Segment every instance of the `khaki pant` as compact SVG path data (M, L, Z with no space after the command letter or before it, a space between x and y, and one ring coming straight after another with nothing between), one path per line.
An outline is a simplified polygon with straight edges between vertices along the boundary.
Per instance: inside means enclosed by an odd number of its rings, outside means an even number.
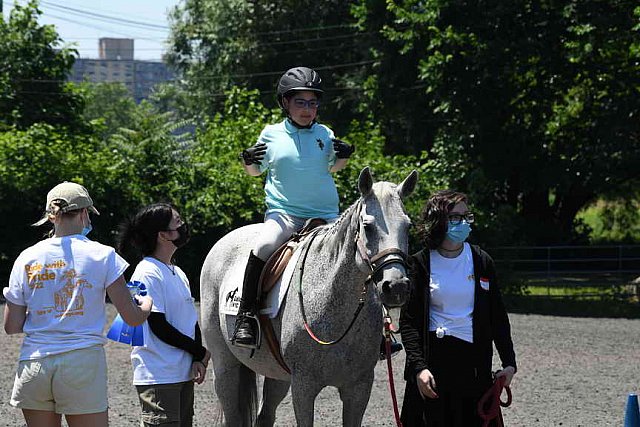
M143 385L136 386L142 409L141 422L141 427L156 426L161 425L167 427L191 427L193 419L194 393L194 385L192 381L182 382L183 383L165 384Z

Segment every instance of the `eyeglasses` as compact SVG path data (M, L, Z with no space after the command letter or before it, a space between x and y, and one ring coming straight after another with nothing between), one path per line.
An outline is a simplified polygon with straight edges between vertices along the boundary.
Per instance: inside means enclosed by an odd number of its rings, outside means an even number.
M300 98L294 98L293 101L294 105L298 108L305 108L316 109L320 106L320 101L316 99L307 100Z
M162 231L177 231L181 226L185 224L184 220L180 219L178 219L177 223L177 227L174 229L168 228Z
M464 219L467 223L472 224L475 220L474 214L471 212L467 212L463 214L453 213L455 214L449 214L448 216L449 222L453 225L459 225Z

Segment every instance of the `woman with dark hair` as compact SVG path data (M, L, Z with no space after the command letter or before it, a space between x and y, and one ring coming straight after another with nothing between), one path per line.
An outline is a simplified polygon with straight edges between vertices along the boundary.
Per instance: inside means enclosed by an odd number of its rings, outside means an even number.
M133 382L137 390L142 409L141 424L145 426L167 424L185 427L192 426L194 397L194 382L201 384L204 380L210 353L203 345L197 319L197 314L186 275L173 261L174 252L189 241L189 229L176 210L170 204L158 203L144 207L129 221L122 225L119 240L119 250L123 253L130 245L137 249L144 257L137 265L130 280L144 284L153 301L151 313L143 326L144 346L134 347L131 354L134 376Z
M493 261L489 255L479 247L465 243L475 217L469 210L466 194L444 189L435 193L427 202L422 213L421 237L426 248L412 256L414 289L409 301L403 308L400 319L401 334L406 353L405 378L407 382L402 411L403 425L408 426L454 426L458 427L480 426L483 422L477 412L477 403L484 392L491 386L493 343L497 348L503 367L495 376L505 376L505 385L509 385L517 369L508 317L503 304Z
M267 170L265 189L267 209L263 228L253 250L249 253L244 277L241 300L234 333L231 340L234 345L247 348L257 348L257 326L256 309L258 293L258 282L264 265L273 252L296 232L300 230L308 219L321 218L330 222L339 216L339 197L331 174L345 167L349 158L354 151L354 147L335 138L332 130L316 121L323 93L321 78L317 72L307 67L293 67L282 75L277 86L277 101L286 117L281 123L266 126L261 133L256 144L240 153L246 174L257 177Z

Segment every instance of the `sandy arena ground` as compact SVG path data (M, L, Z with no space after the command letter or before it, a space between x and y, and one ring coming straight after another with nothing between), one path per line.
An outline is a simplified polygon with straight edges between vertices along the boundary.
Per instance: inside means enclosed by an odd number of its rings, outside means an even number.
M511 314L511 320L519 369L512 385L514 404L503 411L506 426L621 426L623 421L628 392L640 393L640 320L576 318ZM134 388L131 384L129 350L126 345L109 342L106 347L109 366L110 425L115 427L136 426L139 408ZM8 404L22 336L10 336L0 333L0 346L4 362L0 370L0 426L24 426L21 412ZM376 369L376 378L363 426L394 426L393 413L388 389L386 363L379 363ZM336 389L327 388L316 399L316 426L340 426L341 405ZM211 426L213 389L210 377L206 383L196 388L195 426ZM277 426L295 426L291 397L287 396L278 410ZM401 403L404 386L401 376L404 359L404 353L393 359L396 387ZM109 305L109 320L114 316L113 308Z

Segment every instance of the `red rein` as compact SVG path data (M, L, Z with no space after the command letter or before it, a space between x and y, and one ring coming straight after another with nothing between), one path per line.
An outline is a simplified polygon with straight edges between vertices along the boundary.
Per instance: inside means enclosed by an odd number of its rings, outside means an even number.
M481 398L477 406L478 414L484 421L483 427L488 427L491 420L496 419L495 427L504 427L501 409L501 407L509 407L512 401L512 395L509 386L504 386L505 377L497 377L493 384ZM506 390L507 396L507 401L505 402L500 400L503 388Z

